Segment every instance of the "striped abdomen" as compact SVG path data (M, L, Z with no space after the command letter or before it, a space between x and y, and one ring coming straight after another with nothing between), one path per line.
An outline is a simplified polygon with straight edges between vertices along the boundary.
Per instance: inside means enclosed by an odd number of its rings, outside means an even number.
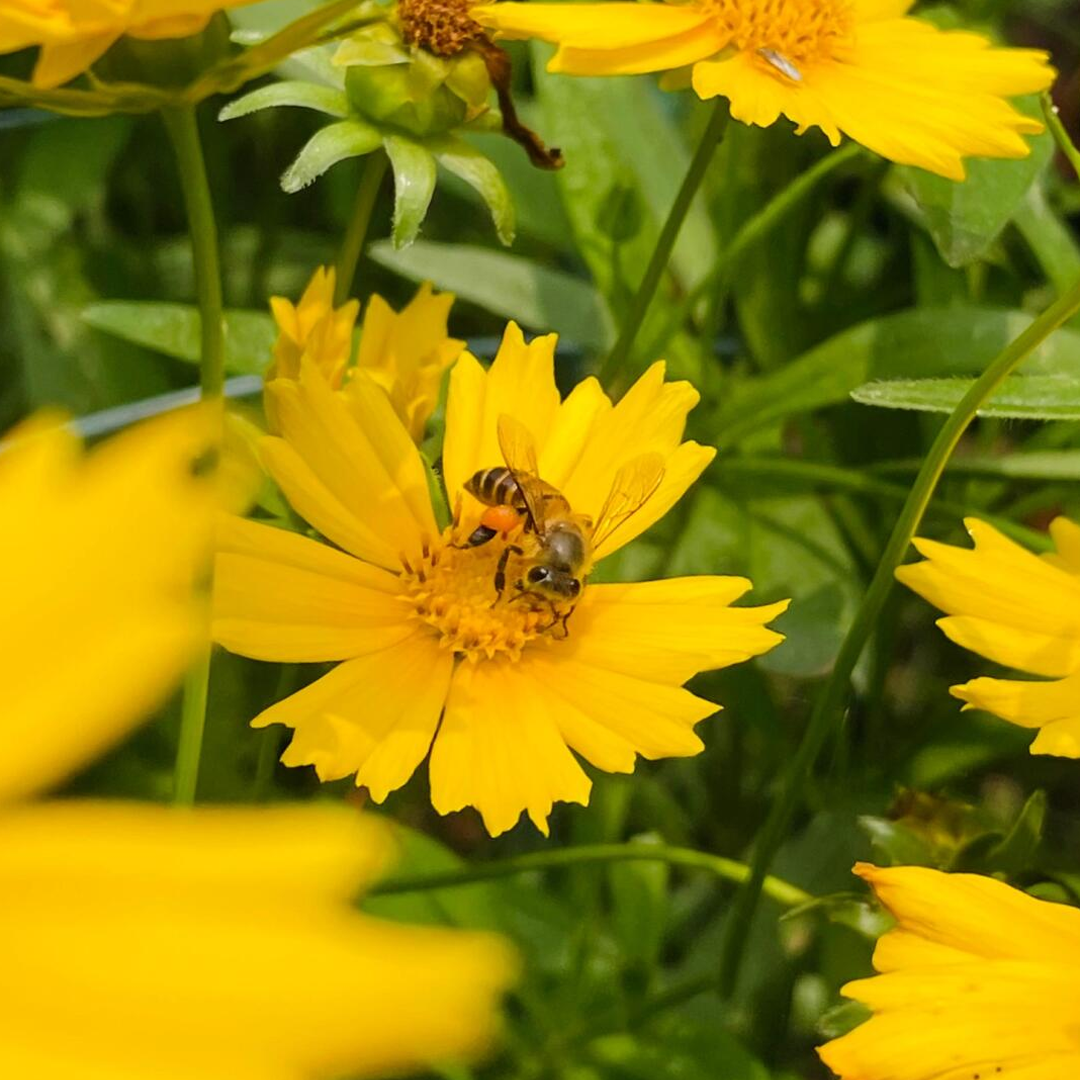
M523 514L526 509L525 499L512 472L504 466L476 471L464 485L465 490L486 506L510 506Z
M540 519L552 513L558 517L570 513L569 503L556 487L530 473L514 473L505 465L477 471L464 485L465 490L486 506L509 506L522 514L528 513L530 500ZM528 499L522 489L523 485L528 493Z

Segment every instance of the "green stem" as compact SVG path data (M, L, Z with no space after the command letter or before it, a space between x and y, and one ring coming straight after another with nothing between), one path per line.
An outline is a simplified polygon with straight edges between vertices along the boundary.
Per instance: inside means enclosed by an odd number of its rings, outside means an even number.
M548 850L440 873L381 881L371 891L373 895L396 894L467 885L528 872L575 865L630 861L648 861L706 870L725 880L742 883L749 879L750 869L746 864L692 849L646 844L595 844ZM814 897L795 886L776 877L768 876L762 881L762 890L784 907L794 907L810 902Z
M635 340L648 311L687 214L714 154L723 138L730 116L727 100L722 98L717 101L688 169L659 235L651 256L615 345L602 366L599 376L602 383L607 384L615 374L623 368L630 356Z
M201 319L201 346L200 383L203 400L223 404L225 344L223 301L217 227L194 106L163 109L162 116L175 153L183 194L192 246L197 296ZM210 673L211 651L208 643L188 673L183 690L180 731L174 774L174 801L180 805L192 805L195 799L205 725Z
M771 862L785 835L799 801L804 782L809 775L825 742L843 720L843 706L853 672L894 583L894 574L918 528L952 452L981 407L1007 377L1043 340L1080 310L1080 281L1041 315L995 358L983 374L977 379L939 430L902 508L878 567L844 640L827 683L818 698L799 747L789 763L773 806L759 833L754 848L749 879L736 898L726 930L721 959L720 981L722 993L729 994L734 989L753 914Z
M223 303L217 228L194 107L167 109L162 114L176 157L183 193L193 252L197 298L201 316L201 345L200 384L204 398L221 398L224 384L225 345Z
M741 225L709 273L688 292L665 325L663 335L656 340L664 341L671 336L675 328L685 323L703 298L709 294L717 294L716 304L722 305L724 293L743 255L763 239L824 179L863 153L862 147L854 142L841 149L828 154L793 180L772 198L768 203Z
M388 163L388 157L384 151L379 150L367 156L358 187L352 213L342 243L336 263L336 274L335 305L340 306L351 296L357 268L365 244L374 207Z
M1045 91L1041 96L1040 101L1047 126L1061 152L1069 162L1078 179L1080 179L1080 149L1075 145L1061 121L1056 107L1049 92Z

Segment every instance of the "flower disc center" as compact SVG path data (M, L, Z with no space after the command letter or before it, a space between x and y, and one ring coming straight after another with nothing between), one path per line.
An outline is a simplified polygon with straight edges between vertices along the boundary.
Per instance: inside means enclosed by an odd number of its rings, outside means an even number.
M807 63L832 57L836 47L850 40L854 24L854 5L852 0L707 0L715 18L730 36L731 44L739 50L754 52L777 73L795 81L802 78L801 67Z
M503 655L518 659L525 645L540 637L561 638L565 633L563 618L572 611L572 605L559 604L519 587L536 545L535 537L523 535L520 529L508 535L502 534L476 547L465 546L471 530L463 527L446 529L438 543L425 549L419 559L403 560L402 582L415 616L438 633L441 646L471 661ZM501 595L496 586L500 563L505 582Z

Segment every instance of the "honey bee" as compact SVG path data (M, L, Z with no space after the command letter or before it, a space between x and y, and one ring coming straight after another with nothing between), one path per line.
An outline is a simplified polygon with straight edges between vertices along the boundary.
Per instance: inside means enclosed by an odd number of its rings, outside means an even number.
M661 483L664 473L663 457L657 453L644 453L618 470L610 491L595 522L587 515L574 512L568 500L557 488L540 477L535 442L528 429L508 415L499 416L497 432L504 465L478 470L463 487L487 508L465 546L480 546L524 523L524 534L536 538L527 555L528 567L514 586L518 594L547 601L563 626L570 613L564 606L576 603L592 566L593 552L646 503ZM507 566L511 555L526 556L526 548L509 543L501 554L493 579L498 598L505 592ZM558 614L557 604L566 612Z

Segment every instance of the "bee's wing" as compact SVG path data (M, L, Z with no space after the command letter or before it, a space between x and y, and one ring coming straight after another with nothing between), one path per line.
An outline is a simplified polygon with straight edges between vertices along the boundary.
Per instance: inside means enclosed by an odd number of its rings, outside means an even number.
M633 459L621 467L614 478L612 487L594 525L592 537L592 545L597 548L638 511L656 491L663 479L665 471L664 458L658 453L647 453Z
M529 525L534 533L540 530L544 517L543 499L538 497L534 484L539 476L538 459L534 437L525 426L507 414L500 414L497 424L497 432L500 449L507 467L510 471L522 495L530 521Z

